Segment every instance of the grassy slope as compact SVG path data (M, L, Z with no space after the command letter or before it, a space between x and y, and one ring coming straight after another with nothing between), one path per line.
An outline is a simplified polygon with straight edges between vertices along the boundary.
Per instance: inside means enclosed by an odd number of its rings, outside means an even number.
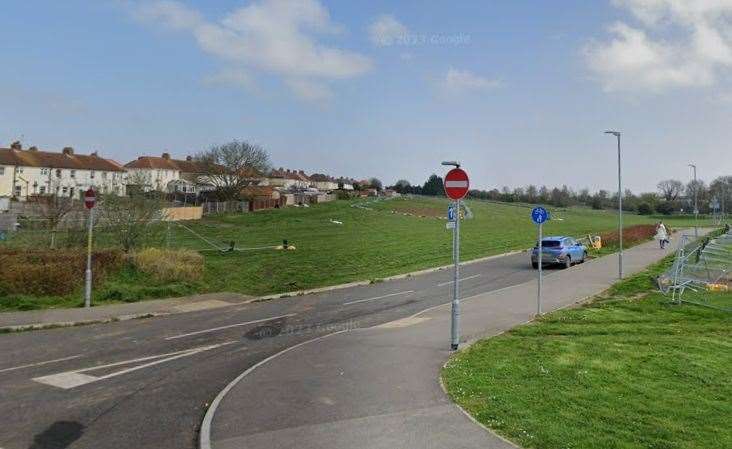
M732 315L716 310L687 305L670 307L658 293L649 293L652 289L651 275L647 272L616 285L604 298L584 307L552 313L536 323L519 327L503 335L482 341L452 359L442 374L451 397L481 422L527 448L629 449L634 448L696 449L732 448L732 431L728 425L732 414L732 385L729 381L729 369L732 364ZM732 293L719 294L719 299L732 304Z
M191 225L196 232L219 241L236 240L237 246L250 247L277 244L286 237L298 249L288 252L265 250L220 254L206 252L206 282L210 290L230 290L253 294L264 294L380 277L451 263L451 237L443 219L403 215L392 211L402 212L415 210L436 215L446 215L447 200L419 198L411 200L398 199L367 204L372 210L350 207L354 203L336 202L309 208L292 208L209 219ZM462 229L462 259L466 260L528 247L535 237L536 227L530 223L528 207L478 202L469 202L476 218L464 221ZM546 226L546 234L560 233L578 235L612 229L617 220L613 213L583 209L555 210L555 220ZM173 240L176 246L203 248L205 244L184 231L177 231ZM648 222L644 217L628 216L628 224ZM342 225L330 223L330 219L341 221Z
M255 295L290 291L365 279L372 279L451 263L451 238L443 219L402 215L409 211L431 216L446 216L447 200L439 198L391 199L365 205L371 209L350 207L364 201L339 201L306 208L290 208L246 214L218 216L184 224L201 235L222 245L233 239L238 247L252 248L280 244L284 238L297 247L296 251L257 250L222 254L205 250L206 266L204 281L200 283L157 284L144 275L127 270L110 277L102 288L94 292L94 303L126 301L180 295L204 291L232 291ZM476 218L462 222L462 259L467 260L527 247L535 240L536 228L529 220L530 206L476 201L468 201ZM552 210L554 220L545 225L545 234L566 234L578 236L615 229L617 216L612 212L573 208ZM8 297L0 301L0 309L14 309L56 305L71 306L79 304L81 294L61 298ZM210 247L190 232L173 225L171 235L171 246L202 250ZM148 244L162 246L165 240L165 226L152 232ZM36 248L47 235L44 231L26 231L26 240L31 239ZM626 225L653 222L651 218L628 214L625 220ZM96 232L96 245L112 244L110 236ZM15 244L23 244L22 236L16 239ZM342 225L331 223L330 219L342 221Z

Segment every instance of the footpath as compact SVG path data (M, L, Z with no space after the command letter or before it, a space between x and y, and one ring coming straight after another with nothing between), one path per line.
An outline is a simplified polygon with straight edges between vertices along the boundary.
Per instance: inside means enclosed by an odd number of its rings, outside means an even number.
M223 390L210 406L201 427L200 444L201 449L283 448L314 449L343 448L364 448L507 449L515 446L478 425L447 397L439 381L440 369L450 355L450 304L428 309L413 316L373 327L332 334L288 349L259 363L243 373ZM461 314L462 348L477 339L498 334L515 326L532 320L536 311L536 281L463 299ZM618 255L610 255L545 277L542 309L547 312L576 304L604 291L617 281ZM672 253L680 240L680 232L673 244L662 251L655 240L624 251L624 272L629 276Z

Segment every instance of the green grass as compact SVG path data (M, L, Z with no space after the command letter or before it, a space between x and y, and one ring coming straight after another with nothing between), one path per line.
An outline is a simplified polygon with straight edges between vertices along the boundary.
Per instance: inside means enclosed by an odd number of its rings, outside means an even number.
M653 291L652 275L662 272L663 265L657 265L648 271L617 284L604 295L586 306L555 312L532 324L521 326L503 335L478 342L467 350L454 356L443 371L443 379L451 397L482 423L526 448L629 449L643 448L674 449L724 449L732 447L732 429L729 425L732 414L730 371L732 364L732 314L692 305L669 305L666 298ZM715 294L717 300L732 304L732 293Z
M415 197L373 202L355 201L338 201L305 208L289 208L252 213L209 217L200 221L183 223L196 233L222 246L233 240L238 248L254 248L281 244L284 238L297 247L295 251L260 249L222 253L214 251L206 242L179 226L171 225L170 247L200 250L205 257L204 281L187 284L158 284L128 270L111 277L95 295L95 303L130 301L199 292L230 291L253 295L287 292L360 280L373 280L397 274L451 263L451 232L445 229L445 220L434 216L445 216L448 202L441 198ZM536 226L530 222L530 205L467 201L476 218L462 222L461 259L467 260L529 247L536 239ZM583 236L616 229L617 217L613 211L597 211L586 208L550 209L553 220L545 225L545 235L560 234ZM24 231L5 244L47 248L50 234L45 231ZM164 247L166 240L166 225L154 227L144 244ZM33 298L0 299L0 308L33 307ZM98 229L95 239L96 246L114 246L112 235ZM83 231L56 236L62 246L67 240L83 244ZM626 225L654 222L654 218L628 214L624 217ZM78 303L81 293L57 300L59 305L72 306ZM35 302L40 306L55 303L52 297ZM369 209L351 207L359 203ZM331 219L341 221L342 225L331 223Z

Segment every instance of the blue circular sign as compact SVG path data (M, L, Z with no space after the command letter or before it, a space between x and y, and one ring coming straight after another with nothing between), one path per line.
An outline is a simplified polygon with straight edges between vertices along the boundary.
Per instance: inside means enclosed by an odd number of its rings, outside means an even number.
M533 222L537 224L541 224L549 220L549 213L545 208L541 207L536 207L532 209L531 216Z

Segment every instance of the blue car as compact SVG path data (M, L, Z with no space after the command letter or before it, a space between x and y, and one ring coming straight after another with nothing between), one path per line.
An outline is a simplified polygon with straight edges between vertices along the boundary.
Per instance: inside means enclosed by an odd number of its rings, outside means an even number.
M586 260L587 254L587 247L582 244L577 242L574 238L563 236L550 236L542 239L542 259L543 265L560 264L565 268L569 268L575 263L582 263ZM531 264L534 269L538 269L538 242L531 252Z

